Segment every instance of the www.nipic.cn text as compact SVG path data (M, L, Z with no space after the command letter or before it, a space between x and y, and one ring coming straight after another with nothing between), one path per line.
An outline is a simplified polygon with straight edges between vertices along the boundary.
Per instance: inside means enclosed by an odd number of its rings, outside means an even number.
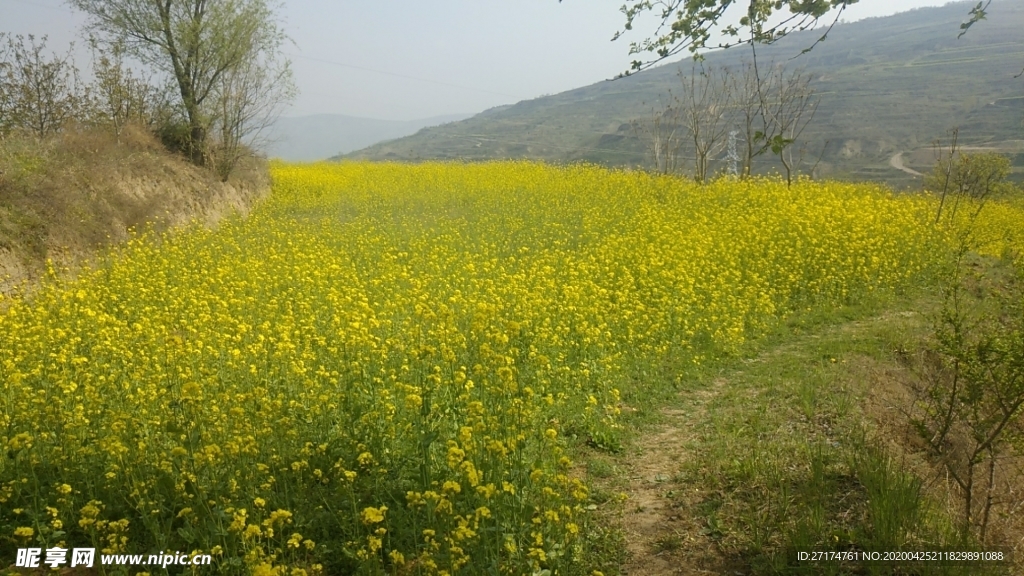
M34 568L47 565L55 569L63 566L92 568L96 559L96 548L80 548L66 549L55 547L50 549L34 548L22 548L17 551L15 567ZM100 565L143 566L159 566L163 568L176 565L209 565L213 561L210 554L184 554L176 552L172 554L162 552L158 554L143 555L111 554L100 554Z

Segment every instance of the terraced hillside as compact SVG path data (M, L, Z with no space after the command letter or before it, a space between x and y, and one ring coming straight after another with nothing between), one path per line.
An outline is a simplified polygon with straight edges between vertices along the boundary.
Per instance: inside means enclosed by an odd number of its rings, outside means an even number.
M804 140L806 172L821 157L816 173L840 178L883 180L900 186L912 183L914 176L891 165L891 158L902 151L908 167L921 171L933 162L929 147L951 127L960 126L963 141L1012 154L1019 174L1024 168L1024 80L1014 77L1024 66L1024 5L1003 0L992 4L991 17L958 41L959 26L970 8L969 3L958 3L836 26L827 40L789 64L807 67L822 102ZM567 92L490 110L466 120L434 128L348 154L345 158L397 160L526 158L560 162L582 160L612 165L634 165L646 163L644 144L638 140L629 124L678 83L676 62L625 79L601 82ZM807 33L792 36L775 46L758 48L758 60L780 62L794 57L819 35ZM706 61L710 66L737 66L751 57L749 49L738 48L709 54ZM774 166L768 158L761 158L759 169L766 172ZM681 63L688 70L689 59Z

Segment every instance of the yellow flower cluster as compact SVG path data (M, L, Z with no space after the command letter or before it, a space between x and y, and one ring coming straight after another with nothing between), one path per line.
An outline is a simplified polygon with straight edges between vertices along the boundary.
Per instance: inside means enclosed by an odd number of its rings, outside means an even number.
M948 224L950 219L954 221L953 227L964 235L968 247L980 253L997 257L1008 257L1019 261L1024 254L1024 198L1016 198L998 202L988 202L981 205L972 201L965 201L956 212L943 219L943 223Z
M588 489L571 471L564 444L572 438L613 434L629 366L673 353L695 363L735 350L795 311L844 303L876 291L900 290L935 270L951 243L931 222L933 203L924 197L897 197L877 187L839 184L722 181L703 188L671 178L583 166L556 168L527 162L475 165L274 165L274 195L248 218L161 238L143 235L75 281L51 281L28 300L13 299L0 315L0 464L0 556L29 540L130 551L191 550L212 552L220 573L299 574L564 573L580 561Z

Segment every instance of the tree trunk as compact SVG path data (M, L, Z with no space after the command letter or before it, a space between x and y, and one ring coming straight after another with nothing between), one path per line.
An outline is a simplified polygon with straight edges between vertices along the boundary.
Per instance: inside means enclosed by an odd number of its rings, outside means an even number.
M188 154L191 162L197 166L204 166L206 159L205 150L206 130L199 121L194 121L190 123L191 125L190 136L188 146Z

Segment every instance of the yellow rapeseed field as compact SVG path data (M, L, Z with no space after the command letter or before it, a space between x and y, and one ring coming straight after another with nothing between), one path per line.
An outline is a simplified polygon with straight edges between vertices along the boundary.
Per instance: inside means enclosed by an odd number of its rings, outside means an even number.
M614 439L629 365L670 355L695 365L735 351L794 312L846 303L930 280L952 250L951 235L932 224L935 202L924 196L897 197L878 186L829 183L723 180L706 187L637 172L508 162L477 165L275 165L273 196L247 219L159 238L143 235L77 280L49 281L30 298L10 300L0 316L0 566L22 546L93 546L108 553L200 552L213 554L216 571L229 574L560 574L589 573L585 543L589 495L567 456L569 438ZM1007 227L994 215L988 228Z

